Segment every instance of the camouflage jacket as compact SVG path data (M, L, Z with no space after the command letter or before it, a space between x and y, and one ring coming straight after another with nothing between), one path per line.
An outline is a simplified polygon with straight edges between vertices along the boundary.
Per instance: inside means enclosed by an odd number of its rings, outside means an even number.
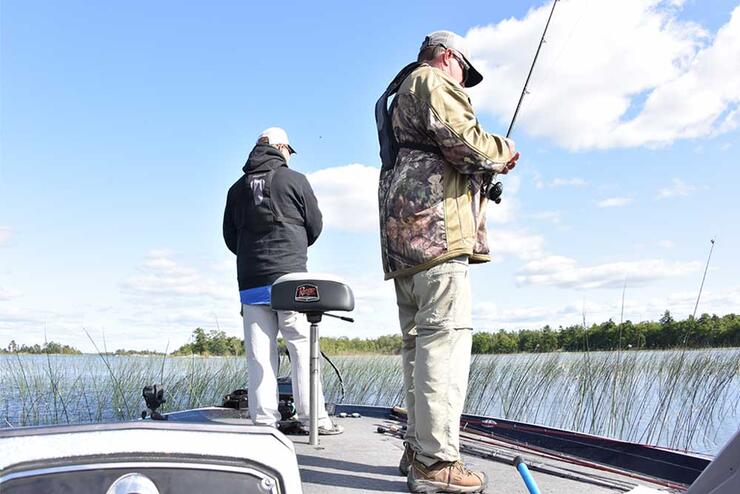
M425 64L412 72L402 84L393 103L391 116L394 135L401 147L393 168L381 171L378 190L382 256L386 279L411 275L458 256L467 255L471 263L489 261L485 212L487 200L480 194L485 172L498 172L512 159L512 152L504 138L485 132L479 125L468 96L460 85L442 71ZM403 147L404 143L438 146L440 153Z

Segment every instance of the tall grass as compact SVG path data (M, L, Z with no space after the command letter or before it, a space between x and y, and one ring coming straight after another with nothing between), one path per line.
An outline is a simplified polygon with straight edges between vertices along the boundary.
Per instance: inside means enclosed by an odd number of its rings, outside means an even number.
M740 396L740 350L710 350L706 351L623 352L592 352L588 354L546 354L503 357L478 357L474 359L466 408L471 412L543 424L652 444L684 449L712 451L737 428Z
M138 417L144 406L141 392L144 385L154 383L164 383L167 400L163 411L217 404L228 391L245 386L246 375L246 360L236 358L214 358L206 359L198 357L168 358L149 356L144 357L128 356L124 357L87 355L81 356L54 355L44 356L13 356L0 356L0 399L7 421L14 425L29 425L126 420Z
M467 412L547 425L688 450L713 452L736 430L740 413L740 349L719 350L563 353L473 356L466 407ZM0 425L27 425L136 419L144 406L140 391L144 385L156 382L164 385L167 400L163 411L219 404L224 394L246 385L247 371L245 358L224 358L133 356L76 356L48 355L0 357ZM345 356L332 358L344 377L345 402L387 406L403 404L402 375L399 358L394 356ZM329 365L323 365L322 374L327 402L337 401L341 395L338 380ZM284 361L280 371L287 374L289 365Z

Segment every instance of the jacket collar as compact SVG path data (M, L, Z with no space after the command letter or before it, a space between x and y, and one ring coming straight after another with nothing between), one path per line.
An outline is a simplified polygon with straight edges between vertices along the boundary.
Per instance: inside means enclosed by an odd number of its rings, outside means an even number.
M274 147L268 144L257 144L251 152L245 164L242 169L244 173L249 174L272 171L276 170L284 166L288 166L284 157L280 151Z

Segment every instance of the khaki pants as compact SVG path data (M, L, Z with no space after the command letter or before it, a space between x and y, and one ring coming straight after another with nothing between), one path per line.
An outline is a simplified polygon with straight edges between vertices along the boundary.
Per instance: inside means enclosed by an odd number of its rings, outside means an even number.
M472 339L471 293L467 257L460 257L411 276L394 279L403 341L402 360L408 420L406 440L417 453L417 459L428 466L438 461L455 461L459 459L459 424L467 389Z

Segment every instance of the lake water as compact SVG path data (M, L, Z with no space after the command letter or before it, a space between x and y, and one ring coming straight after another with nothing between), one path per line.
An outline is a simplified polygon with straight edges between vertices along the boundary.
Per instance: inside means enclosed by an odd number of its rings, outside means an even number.
M740 349L711 349L713 350L565 353L473 356L466 412L524 421L699 452L714 453L737 431L740 417ZM65 356L0 355L0 426L90 422L132 419L138 417L144 408L140 390L146 384L163 383L168 401L164 411L219 404L225 394L246 384L246 362L244 358L167 357L135 356L101 358L97 355ZM330 365L323 365L322 371L327 401L391 406L403 404L400 358L396 356L361 355L331 357L343 376L343 387ZM288 372L285 358L280 371Z

